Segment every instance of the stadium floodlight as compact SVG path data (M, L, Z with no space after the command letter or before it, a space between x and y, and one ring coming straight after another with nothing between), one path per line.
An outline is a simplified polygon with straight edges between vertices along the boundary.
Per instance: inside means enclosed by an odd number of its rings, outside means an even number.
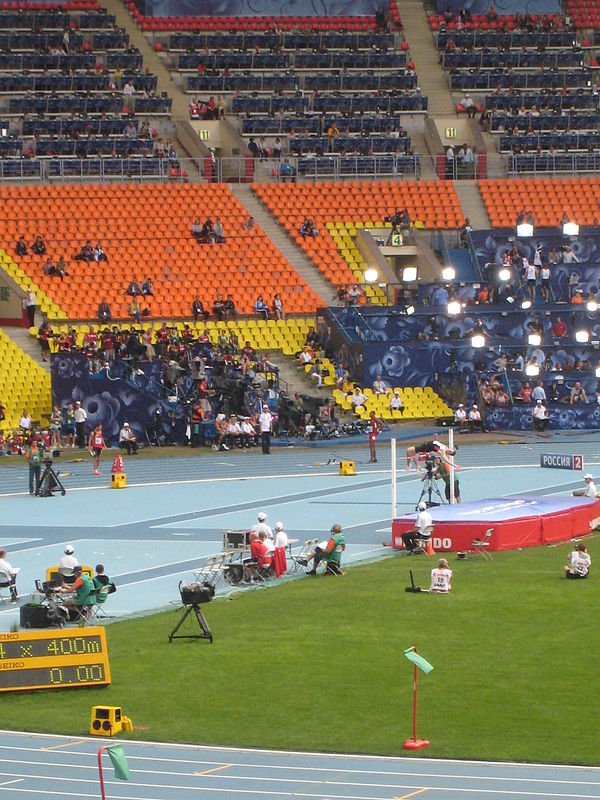
M442 277L444 281L451 281L455 279L456 273L455 269L451 266L446 266L442 271Z
M516 228L516 234L518 238L531 238L534 233L534 227L532 224L524 222L517 225Z
M594 300L591 300L586 303L586 307L587 311L591 312L595 312L598 311L598 302Z
M575 237L579 235L579 226L577 223L568 221L570 222L565 222L562 226L562 233L564 236Z
M540 334L532 333L528 335L528 344L532 346L536 346L536 347L541 345L541 338Z
M600 367L596 367L595 372L596 377L599 378L600 378Z
M364 273L364 278L365 282L370 284L375 283L378 279L378 273L376 269L372 268L367 268Z
M402 275L402 280L405 282L415 282L417 279L417 267L411 267L404 267Z
M521 301L521 308L524 310L531 308L532 302L531 304L531 300L526 300L528 299Z
M472 347L477 349L484 347L486 342L485 337L481 334L476 334L472 336L471 341Z
M500 269L498 273L498 277L500 281L506 282L510 280L511 276L511 270L505 267L501 269Z
M525 372L527 376L532 377L539 375L540 371L540 367L536 364L528 364L525 369Z
M575 332L575 338L578 343L585 343L589 342L590 335L588 330L581 329Z
M406 307L405 311L407 315L411 315L414 314L415 310L415 309L414 305L410 305Z
M448 302L447 309L447 313L450 315L456 315L460 314L461 310L461 303L456 300L452 300Z

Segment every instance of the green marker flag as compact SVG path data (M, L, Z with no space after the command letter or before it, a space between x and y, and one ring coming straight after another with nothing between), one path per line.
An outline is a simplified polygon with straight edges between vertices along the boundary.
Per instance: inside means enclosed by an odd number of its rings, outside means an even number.
M412 648L407 648L404 652L405 657L414 664L426 674L430 673L433 669L433 665L420 655Z
M130 772L125 754L121 745L119 744L108 745L107 750L114 769L116 778L123 780L130 780L131 778Z

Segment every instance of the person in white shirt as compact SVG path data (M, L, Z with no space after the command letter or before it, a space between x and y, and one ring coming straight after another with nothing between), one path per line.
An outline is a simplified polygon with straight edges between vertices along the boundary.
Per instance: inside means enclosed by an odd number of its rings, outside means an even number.
M257 517L258 521L257 523L253 525L250 531L255 533L259 536L261 532L264 532L267 539L273 540L273 533L271 527L266 523L267 515L265 512L259 512Z
M460 104L464 107L465 111L470 118L474 118L477 112L476 105L473 100L469 93L466 93L464 97L461 99Z
M19 427L23 430L30 430L32 426L32 422L26 410L24 410L19 422Z
M376 395L382 395L388 394L389 390L387 386L383 380L382 381L381 375L377 375L375 380L373 384L373 390Z
M541 399L538 399L533 409L532 414L534 430L541 432L545 431L549 421L549 416L548 411Z
M591 558L587 552L585 544L579 543L576 549L571 552L569 558L569 564L564 566L565 575L567 579L583 579L588 577L589 571L591 564Z
M572 492L572 496L583 496L591 498L596 498L598 494L597 488L593 480L593 476L588 472L584 477L585 484L585 488L577 489Z
M254 427L248 418L244 418L241 423L242 443L244 448L255 446L256 442L256 431Z
M469 431L472 432L478 427L482 432L485 432L485 428L482 420L481 415L476 404L474 404L471 409L468 416L468 421Z
M454 420L455 424L459 426L459 432L465 432L467 429L467 414L464 408L464 404L459 404L459 405L455 412L455 416Z
M125 85L123 88L123 94L126 96L133 96L135 93L135 87L132 81L130 79Z
M58 571L63 579L72 577L72 574L75 567L79 566L79 563L74 554L74 549L72 545L68 544L65 548L64 553L59 562L58 567Z
M136 438L128 423L124 422L119 434L119 447L127 450L128 455L137 454L137 443Z
M19 571L19 568L13 568L10 563L6 559L6 550L0 548L0 582L4 584L9 583L12 604L18 602L18 595L16 585L16 577Z
M353 410L356 412L358 408L364 406L368 398L364 395L359 387L356 387L353 394L350 396L350 400Z
M288 545L288 537L286 533L282 522L278 521L275 525L275 537L274 546L275 550L274 557L274 566L276 577L279 578L281 574L285 573L287 569L286 549Z
M85 430L85 424L88 416L86 410L81 405L80 401L76 401L74 414L76 429L76 443L77 447L83 449L86 443Z
M533 304L535 302L536 294L536 288L538 273L537 267L533 264L529 262L524 257L523 262L525 270L525 277L527 284L529 296Z
M270 412L268 405L265 404L259 417L259 423L261 438L262 454L270 454L270 445L271 435L273 431L273 417Z
M449 593L451 589L452 570L449 567L448 561L444 558L440 558L438 562L438 568L431 569L431 583L429 591L431 593Z
M275 525L275 548L282 548L286 549L288 545L288 538L287 534L284 530L283 523L279 520Z
M226 436L229 447L232 448L239 447L241 443L242 433L241 426L235 415L231 415L228 421L226 431Z
M398 391L395 391L393 395L391 396L390 401L390 409L393 413L393 411L403 411L403 402Z
M427 510L427 504L422 500L418 505L418 514L415 521L415 528L409 530L402 534L402 539L405 547L410 553L419 552L421 548L417 545L418 540L422 540L430 538L431 533L426 531L433 525L431 514Z

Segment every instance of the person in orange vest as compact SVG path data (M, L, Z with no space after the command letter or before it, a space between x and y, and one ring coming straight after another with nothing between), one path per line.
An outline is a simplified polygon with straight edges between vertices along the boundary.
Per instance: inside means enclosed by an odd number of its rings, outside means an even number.
M94 471L94 475L100 475L99 464L103 448L106 447L103 437L101 424L97 424L95 428L90 435L88 442L88 446L93 457Z

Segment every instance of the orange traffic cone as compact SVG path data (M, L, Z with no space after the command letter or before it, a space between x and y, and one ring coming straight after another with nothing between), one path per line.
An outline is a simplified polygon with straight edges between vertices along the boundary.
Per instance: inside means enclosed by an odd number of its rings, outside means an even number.
M434 551L431 539L430 538L427 544L426 553L429 557L435 555L435 551Z

